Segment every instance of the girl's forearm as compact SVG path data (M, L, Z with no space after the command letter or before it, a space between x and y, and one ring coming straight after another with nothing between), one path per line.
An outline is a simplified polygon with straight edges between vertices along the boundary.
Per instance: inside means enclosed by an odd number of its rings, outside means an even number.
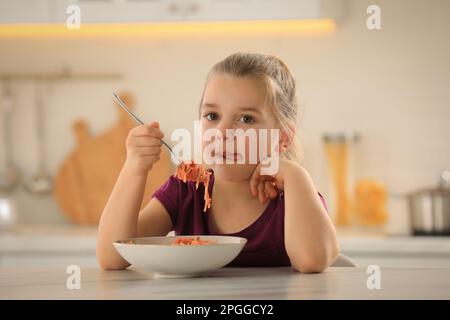
M139 173L135 172L125 164L120 173L116 183L104 209L99 224L97 246L97 258L101 267L105 269L121 269L126 268L129 264L118 254L112 243L117 240L137 236L137 222L146 182L147 174Z
M320 272L326 269L336 258L339 252L338 243L336 237L336 232L331 220L319 197L311 178L305 169L301 166L295 164L290 167L284 182L285 202L285 245L288 254L294 267L302 272Z

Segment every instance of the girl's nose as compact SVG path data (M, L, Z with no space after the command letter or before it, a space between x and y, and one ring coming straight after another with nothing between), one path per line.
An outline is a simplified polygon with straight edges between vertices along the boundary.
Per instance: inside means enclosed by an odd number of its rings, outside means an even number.
M230 139L227 137L227 133L226 131L231 129L233 130L235 129L233 125L233 123L229 123L228 121L222 121L217 125L216 129L217 129L216 139L226 140Z

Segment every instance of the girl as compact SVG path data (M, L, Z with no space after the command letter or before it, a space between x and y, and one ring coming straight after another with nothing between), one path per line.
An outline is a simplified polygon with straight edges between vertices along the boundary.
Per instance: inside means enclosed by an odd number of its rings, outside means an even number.
M98 236L97 255L100 266L105 269L123 269L130 265L116 251L112 243L118 239L149 236L164 236L173 229L177 235L231 235L247 238L248 242L243 250L228 266L292 266L295 270L306 273L321 272L334 262L339 252L335 231L322 196L317 192L309 174L299 163L295 134L297 110L296 89L295 81L287 66L279 59L273 56L250 53L235 53L215 65L208 75L201 101L200 110L202 130L215 129L225 134L225 129L280 129L278 149L280 155L277 172L270 176L262 174L261 163L251 164L210 164L211 174L208 190L212 200L211 206L204 214L203 184L196 190L194 182L184 182L172 176L156 191L147 206L139 212L148 171L159 158L163 135L157 122L136 127L131 130L126 142L127 158L101 217ZM236 154L223 153L224 158L237 158Z

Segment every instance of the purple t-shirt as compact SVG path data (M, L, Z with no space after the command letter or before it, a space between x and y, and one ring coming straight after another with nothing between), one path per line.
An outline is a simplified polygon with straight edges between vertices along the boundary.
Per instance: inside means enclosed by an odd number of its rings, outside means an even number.
M270 201L266 209L256 221L239 232L227 234L215 232L208 211L203 212L204 204L204 185L200 184L196 191L194 182L185 183L175 177L171 176L160 188L153 193L153 197L157 198L167 210L172 221L176 235L222 235L242 237L248 240L242 251L227 267L257 267L290 266L291 264L284 245L284 193L282 192L275 198ZM214 173L212 173L209 185L209 193L213 198ZM325 201L320 193L318 193L326 209L327 207Z

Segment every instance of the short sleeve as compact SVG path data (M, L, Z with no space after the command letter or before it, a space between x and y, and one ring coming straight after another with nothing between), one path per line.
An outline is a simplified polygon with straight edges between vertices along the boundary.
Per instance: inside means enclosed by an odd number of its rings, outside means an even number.
M320 192L318 192L319 198L320 196L321 201L325 208L328 213L328 208L326 202L324 198Z
M158 199L165 208L169 214L172 221L173 226L176 226L177 219L180 206L180 180L173 176L171 176L166 182L153 193L152 197Z

